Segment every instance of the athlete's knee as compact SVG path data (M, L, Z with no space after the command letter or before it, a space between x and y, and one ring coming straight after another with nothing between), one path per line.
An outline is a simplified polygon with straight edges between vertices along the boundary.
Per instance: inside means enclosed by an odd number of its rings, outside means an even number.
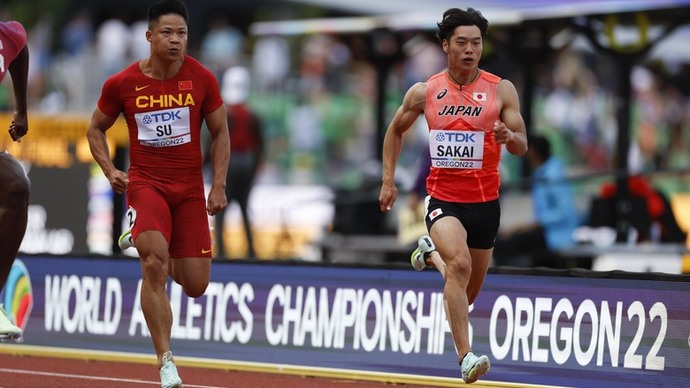
M459 256L446 261L446 270L447 278L456 278L461 281L468 282L470 277L472 273L472 267L470 261L465 258L461 256Z
M208 286L208 282L196 281L181 284L186 295L192 298L198 298L203 296Z
M25 175L18 175L9 181L3 183L4 188L2 190L0 194L0 204L8 208L20 210L24 209L28 209L30 194L30 185L28 180Z
M159 286L165 284L167 280L168 269L167 268L167 264L160 258L154 255L141 256L142 275L145 281L149 282L150 284Z
M170 265L170 276L176 283L180 285L187 296L194 298L198 298L204 294L210 282L210 259L196 258L186 259L172 259Z

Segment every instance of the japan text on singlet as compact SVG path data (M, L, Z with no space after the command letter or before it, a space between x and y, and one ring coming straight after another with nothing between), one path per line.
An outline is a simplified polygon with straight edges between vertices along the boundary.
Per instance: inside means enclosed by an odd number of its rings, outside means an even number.
M500 182L498 169L501 155L501 145L496 143L493 132L494 122L500 118L496 98L497 86L501 78L482 70L478 79L469 85L460 86L450 80L445 70L433 76L427 81L426 102L424 114L429 127L429 148L432 164L426 183L428 194L435 198L449 202L472 203L492 201L497 198Z
M130 143L130 169L134 171L144 169L150 172L165 168L175 170L181 175L200 172L202 163L201 144L201 130L204 116L218 109L223 103L215 76L192 57L185 56L183 65L175 76L166 80L153 79L142 73L137 62L111 77L105 82L98 106L101 111L111 117L116 117L122 112L128 127Z
M26 44L26 32L23 26L19 22L13 21L8 21L6 22L0 22L0 81L2 81L7 73L10 63L15 60L15 59Z

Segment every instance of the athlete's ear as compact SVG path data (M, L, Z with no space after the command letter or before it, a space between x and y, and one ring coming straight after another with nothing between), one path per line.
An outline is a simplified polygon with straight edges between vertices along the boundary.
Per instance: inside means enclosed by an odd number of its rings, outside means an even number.
M146 33L146 40L149 42L151 42L152 38L152 32L149 30L147 30Z
M447 39L443 39L442 42L442 48L445 53L448 54L448 49L449 43Z

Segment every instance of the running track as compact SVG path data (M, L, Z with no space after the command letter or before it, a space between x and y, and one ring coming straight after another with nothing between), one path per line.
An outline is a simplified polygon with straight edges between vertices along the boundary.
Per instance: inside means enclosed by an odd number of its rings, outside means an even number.
M0 388L75 388L98 387L139 388L160 387L158 372L154 364L155 360L152 355L139 355L126 353L86 351L0 343ZM317 368L296 367L285 365L234 362L182 357L176 357L176 363L186 388L379 388L392 388L455 387L466 386L460 379L434 378L410 375L399 375ZM498 387L533 388L538 387L518 384L479 381L471 387Z

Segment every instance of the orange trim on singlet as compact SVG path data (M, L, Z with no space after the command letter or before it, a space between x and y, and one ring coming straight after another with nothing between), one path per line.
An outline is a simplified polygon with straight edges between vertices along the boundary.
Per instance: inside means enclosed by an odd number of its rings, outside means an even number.
M493 131L494 122L500 117L496 100L499 77L483 70L476 81L469 85L460 86L450 80L444 70L427 80L426 103L424 114L430 130L455 131L484 131L484 139L482 167L478 169L442 168L435 166L435 150L431 150L432 164L427 181L427 191L432 197L449 202L473 203L490 201L498 198L500 180L498 167L501 155L501 145L495 142Z

